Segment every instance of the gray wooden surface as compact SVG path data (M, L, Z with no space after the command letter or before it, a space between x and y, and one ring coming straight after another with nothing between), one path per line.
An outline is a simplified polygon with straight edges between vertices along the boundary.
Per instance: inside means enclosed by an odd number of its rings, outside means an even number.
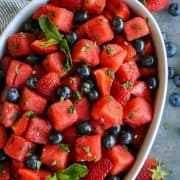
M168 92L167 96L166 105L163 116L161 125L155 142L151 151L150 155L159 159L163 161L164 163L164 167L173 170L173 174L172 175L167 177L168 180L180 180L180 107L178 108L174 108L169 105L168 98L170 94L174 92L179 92L180 94L180 88L176 88L172 80L169 80L168 87ZM167 39L174 42L177 46L178 51L176 56L172 58L169 58L168 61L169 66L171 66L175 68L177 73L180 73L180 16L176 17L169 15L168 10L167 8L161 12L154 14L155 17L162 31L163 31L167 33ZM175 0L171 2L178 2L180 5L180 0Z

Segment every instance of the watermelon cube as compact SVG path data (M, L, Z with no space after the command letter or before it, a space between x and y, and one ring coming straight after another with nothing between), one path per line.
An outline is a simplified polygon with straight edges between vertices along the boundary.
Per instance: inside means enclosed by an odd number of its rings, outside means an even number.
M27 154L31 148L31 143L25 139L19 136L13 135L12 134L10 138L9 138L7 143L4 148L4 152L10 157L13 159L20 161L26 160L25 159L27 155Z
M97 42L98 45L100 45L107 42L112 40L114 38L114 34L111 28L109 21L102 15L99 16L94 18L85 23L84 28L87 35L89 39L95 42Z
M101 159L102 155L101 137L100 135L92 135L90 136L83 136L76 139L75 150L75 156L77 161L95 161Z
M109 172L113 175L116 175L122 172L123 172L128 169L132 165L134 161L134 157L133 156L128 150L123 147L119 145L114 146L112 149L107 150L107 157L112 161L113 165L113 167L111 171Z
M49 136L51 132L52 127L51 126L50 122L41 118L37 117L34 118L30 120L28 128L25 134L26 139L32 142L39 144L47 144Z
M125 23L124 28L124 32L128 41L132 41L139 38L143 37L149 34L150 32L149 28L145 19L141 17L136 17L126 22Z
M37 114L42 114L44 112L47 102L47 100L38 94L32 91L27 88L23 88L25 89L23 90L20 102L20 106L23 111L32 111L36 113Z
M67 145L63 144L57 145L52 145L48 144L44 146L41 156L41 159L42 163L50 167L50 169L55 170L53 171L60 170L66 168L68 161L69 150ZM67 148L64 148L65 147Z
M7 141L7 135L6 128L5 127L0 125L0 149L3 149Z
M4 103L2 107L0 119L0 123L4 125L6 128L11 127L20 114L20 109L18 105L16 104L11 103L7 102L4 102Z
M64 129L69 127L77 121L78 119L77 113L75 108L70 100L64 100L66 101L62 101L52 104L48 109L48 116L49 118L52 122L53 126L56 131L60 131Z
M123 110L122 105L115 100L112 96L107 96L99 99L93 106L92 111L92 115L93 119L98 121L100 122L104 125L104 129L108 129L109 128L123 123L122 120L123 114Z

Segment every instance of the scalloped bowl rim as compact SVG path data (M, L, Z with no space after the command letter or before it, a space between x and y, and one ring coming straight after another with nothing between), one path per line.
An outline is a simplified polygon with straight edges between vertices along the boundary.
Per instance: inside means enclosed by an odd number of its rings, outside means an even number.
M159 86L155 101L154 112L153 119L148 130L146 137L136 158L136 160L132 167L127 174L125 178L125 180L134 180L144 163L150 151L158 131L160 124L165 104L167 89L168 73L168 69L166 51L162 35L159 27L156 21L149 11L138 1L136 0L122 0L128 4L128 5L132 10L136 14L145 18L148 18L148 22L151 32L153 41L155 46L156 52L158 59L158 66ZM49 1L47 0L40 0L36 1L31 2L19 12L9 24L0 36L0 57L1 59L3 55L5 50L6 45L7 37L17 32L17 31L21 26L26 19L32 15L35 10L43 4L47 3Z

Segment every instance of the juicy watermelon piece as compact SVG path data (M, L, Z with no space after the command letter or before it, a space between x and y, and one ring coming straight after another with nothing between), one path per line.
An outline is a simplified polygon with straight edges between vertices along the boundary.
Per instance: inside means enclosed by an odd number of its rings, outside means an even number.
M1 66L4 72L7 73L8 69L12 59L12 57L8 56L7 56L3 57L3 59L1 61Z
M99 135L92 135L90 136L83 136L76 139L75 152L76 160L79 161L96 161L97 159L101 159L102 154L101 149L101 136Z
M35 39L35 38L34 34L27 33L21 32L20 33L11 35L8 39L7 41L8 51L12 57L22 57L30 55L32 53L31 44Z
M75 141L77 137L76 127L75 126L71 126L71 127L65 129L63 132L64 141L71 146L71 144L72 146Z
M51 126L50 122L41 118L37 117L34 118L30 120L28 128L25 134L26 139L32 142L39 144L47 144L49 136L51 132L52 127Z
M78 121L82 121L89 120L91 116L90 111L90 105L86 97L83 97L79 100L77 100L73 102L74 105L77 113L78 119Z
M134 161L134 157L133 156L128 150L123 147L119 145L115 145L117 146L112 147L112 149L107 150L107 157L112 161L113 165L113 167L111 171L109 172L113 175L116 175L122 172L123 172L128 169L132 165Z
M152 120L152 108L151 106L144 98L140 97L136 97L132 99L131 99L127 104L124 110L124 117L123 115L124 122L128 123L131 127L139 127L146 124Z
M0 119L0 123L4 125L4 127L6 127L7 128L12 126L14 122L18 117L20 114L20 109L18 105L12 103L6 102L5 101L2 107Z
M100 60L99 59L100 50L99 47L94 44L94 42L86 39L82 39L80 40L74 45L72 53L73 62L75 63L80 62L85 62L91 66L95 66L98 65Z
M151 38L147 38L145 42L145 48L143 52L142 53L143 56L148 56L153 55L155 51L152 40Z
M123 64L122 64L116 74L117 79L122 83L130 82L134 82L140 77L140 73L137 65L135 62L127 62Z
M108 129L109 128L117 125L122 124L123 109L120 103L119 103L111 96L101 97L93 106L92 111L92 116L94 120L101 121L104 125L104 129Z
M12 87L18 88L24 86L26 82L26 80L30 77L32 73L32 69L31 66L25 63L19 62L21 61L12 60L9 67L6 78L6 82L7 86Z
M64 100L66 101L62 101L52 104L48 109L48 116L52 123L54 128L56 131L60 131L64 129L69 127L77 121L78 119L77 113L75 108L70 100Z
M8 138L7 139L7 135L6 128L5 127L0 125L0 149L3 149L6 143Z
M0 165L0 179L3 180L9 180L10 178L10 169L9 162L1 162Z
M113 72L107 68L100 68L102 69L98 69L93 72L94 76L95 76L97 85L100 92L102 96L109 96L110 94L110 90L113 82L114 76Z
M106 4L107 9L111 11L113 14L113 16L119 16L125 21L129 19L131 14L130 11L129 7L123 2L120 1L122 0L107 0L107 6Z
M25 160L25 159L27 155L27 154L31 148L31 143L25 139L19 136L13 135L12 134L10 138L9 138L7 143L4 148L4 152L10 157L16 160L21 161Z
M68 155L69 155L68 147L67 145L67 152L65 151L66 149L63 149L64 146L66 146L65 144L56 145L52 145L48 144L44 146L41 156L41 159L42 163L48 166L49 166L50 169L55 170L53 171L60 170L66 168L68 161Z
M114 38L114 34L111 28L109 21L102 15L99 16L94 18L85 23L84 28L87 35L89 39L95 42L99 45L110 41Z
M110 21L111 21L114 15L113 14L110 10L106 9L103 11L103 15Z
M43 66L47 73L51 72L55 72L58 73L58 74L60 78L64 77L67 73L62 70L65 58L65 55L63 53L59 52L54 52L56 53L49 54L43 61Z
M97 0L89 1L85 0L83 4L83 9L86 10L91 14L98 14L102 13L104 9L106 4L106 0Z
M114 98L124 107L125 107L127 103L130 99L131 95L131 91L133 84L132 82L128 82L123 84L120 84L118 80L115 79L113 82L112 88L111 89L111 93Z
M56 27L57 25L58 30L62 32L69 33L71 30L73 24L73 20L74 16L73 12L68 10L64 8L60 8L52 5L51 4L47 4L45 5L44 5L37 10L33 16L34 19L38 20L41 15L47 15L48 17L52 22Z
M20 102L20 106L23 111L32 111L36 113L37 114L42 114L44 112L47 102L47 100L36 93L32 91L27 88L23 88L25 89L23 90Z
M125 23L124 28L124 32L128 41L132 41L139 38L143 37L149 34L150 32L149 28L145 19L141 17L136 17L126 22Z
M19 169L23 168L24 166L23 162L12 159L11 164L10 168L11 167L10 171L11 169L11 175L16 179L20 179Z
M101 62L100 60L100 64L104 67L107 67L114 72L116 72L119 68L120 66L123 62L127 55L127 51L120 47L119 45L115 44L108 44L102 52L100 56Z

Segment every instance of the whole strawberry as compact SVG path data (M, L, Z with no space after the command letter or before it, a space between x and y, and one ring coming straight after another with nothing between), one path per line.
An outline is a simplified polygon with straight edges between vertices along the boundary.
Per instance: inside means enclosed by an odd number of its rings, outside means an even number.
M140 0L140 2L141 2L148 8L150 12L157 12L162 10L170 1L171 0Z
M145 162L141 170L136 179L137 180L165 180L165 176L172 173L172 171L170 170L162 171L161 169L162 163L153 158L148 158Z

